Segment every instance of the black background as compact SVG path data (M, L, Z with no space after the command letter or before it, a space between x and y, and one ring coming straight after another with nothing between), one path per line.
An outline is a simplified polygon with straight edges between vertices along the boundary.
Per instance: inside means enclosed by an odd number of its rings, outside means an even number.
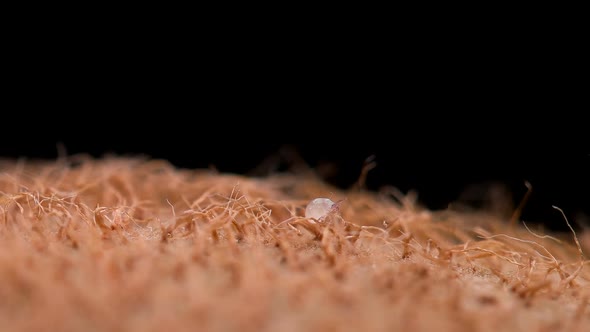
M41 58L29 52L7 81L0 123L0 156L12 158L56 158L59 144L70 154L87 153L99 157L107 153L123 155L145 155L169 160L178 167L195 168L215 166L219 171L249 174L271 156L283 155L278 171L287 169L291 156L296 155L312 167L331 164L334 171L325 180L347 189L356 181L367 157L374 156L377 167L369 172L366 186L372 191L389 184L405 192L416 190L420 202L430 209L443 209L458 201L468 201L477 207L491 184L505 185L515 205L525 195L525 180L533 185L533 194L522 215L525 220L563 230L564 222L552 205L562 207L571 219L584 224L590 214L590 142L584 113L587 109L586 91L567 75L578 70L573 61L562 61L545 53L509 48L499 48L493 52L488 46L465 53L460 45L448 45L444 42L436 47L394 47L383 45L383 49L362 48L354 52L329 52L324 55L304 49L290 57L280 54L262 58L239 51L209 50L198 54L172 49L159 53L136 51L93 54L64 58L44 52ZM296 50L284 49L289 55Z

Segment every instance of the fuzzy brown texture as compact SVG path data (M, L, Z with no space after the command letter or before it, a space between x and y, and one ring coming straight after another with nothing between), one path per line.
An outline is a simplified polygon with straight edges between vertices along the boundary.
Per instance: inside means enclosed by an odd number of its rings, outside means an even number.
M422 331L587 331L590 324L590 273L570 233L560 236L559 242L503 220L479 213L434 212L418 208L411 197L359 190L341 191L309 175L276 175L258 179L203 170L179 170L162 161L118 158L91 159L77 157L46 163L4 161L0 168L0 331ZM303 217L306 204L315 197L346 199L325 220L315 223ZM586 252L589 248L588 233L577 234Z

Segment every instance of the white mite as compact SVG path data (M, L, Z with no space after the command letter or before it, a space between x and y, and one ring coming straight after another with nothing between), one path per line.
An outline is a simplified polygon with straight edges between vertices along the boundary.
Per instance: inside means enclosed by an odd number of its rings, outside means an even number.
M305 217L311 219L320 220L329 214L332 210L335 204L333 201L327 198L316 198L309 203L306 208L305 213Z

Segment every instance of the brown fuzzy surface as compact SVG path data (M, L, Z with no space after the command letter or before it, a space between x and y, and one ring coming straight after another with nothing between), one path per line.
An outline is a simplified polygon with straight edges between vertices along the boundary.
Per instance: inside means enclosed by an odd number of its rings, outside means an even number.
M68 160L43 163L6 161L0 165L0 331L449 331L587 331L590 324L590 269L578 250L572 233L560 234L556 240L488 215L475 213L433 212L417 207L410 197L357 190L341 191L309 175L276 175L258 179L204 170L180 170L162 161L118 158L90 159L73 157ZM328 197L335 201L342 199L339 209L317 224L303 217L306 204L315 197ZM588 233L578 234L584 252L589 250Z

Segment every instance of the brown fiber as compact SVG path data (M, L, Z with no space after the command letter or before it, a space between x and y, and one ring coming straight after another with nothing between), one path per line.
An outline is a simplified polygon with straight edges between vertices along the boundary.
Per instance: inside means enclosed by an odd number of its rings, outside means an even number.
M587 331L590 324L590 271L571 234L543 234L482 213L434 212L417 207L412 198L394 192L373 193L358 188L343 192L309 175L275 175L258 179L204 170L181 170L159 160L75 157L46 163L5 161L0 167L0 331L464 331ZM309 200L318 197L342 200L339 209L318 224L304 218L304 209ZM589 233L578 234L583 251L589 251Z

